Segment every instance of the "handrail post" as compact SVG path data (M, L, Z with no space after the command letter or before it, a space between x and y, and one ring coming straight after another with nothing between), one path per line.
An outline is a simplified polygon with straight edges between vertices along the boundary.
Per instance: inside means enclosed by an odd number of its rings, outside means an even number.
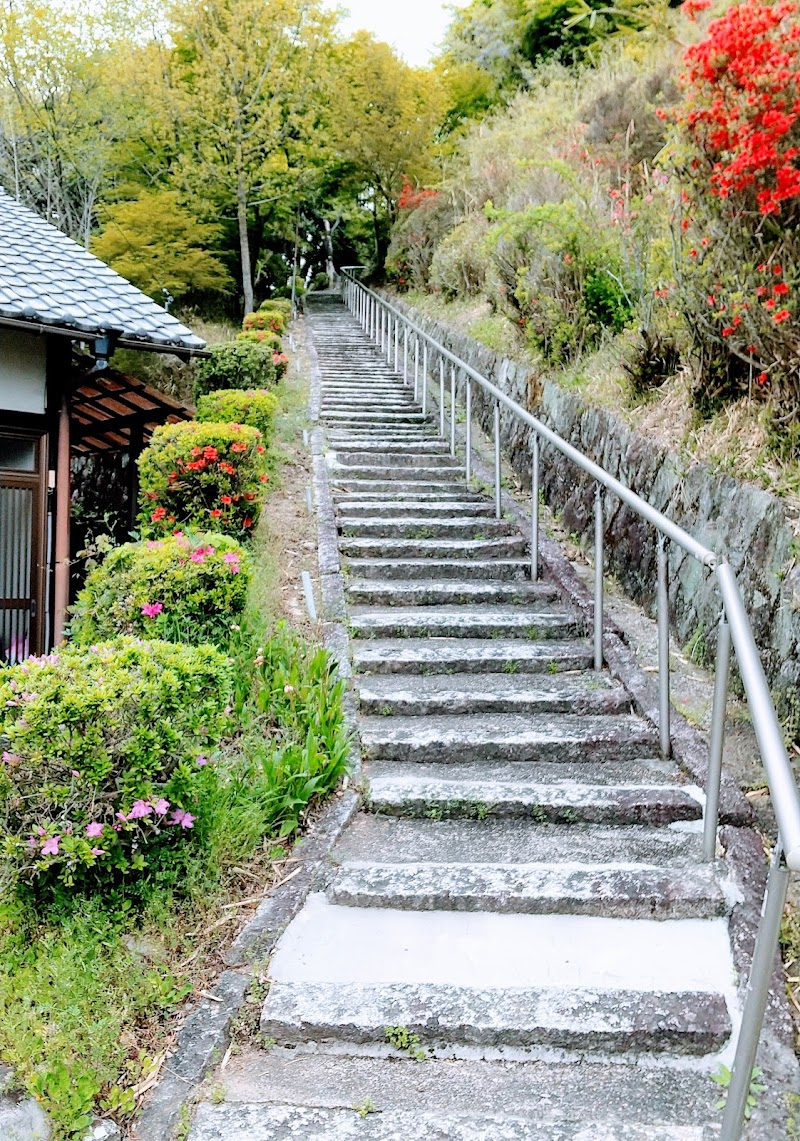
M472 389L471 380L468 375L466 378L466 419L465 476L468 481L471 477L472 466L471 447L471 437L472 419L471 415Z
M601 487L598 483L595 487L594 516L594 547L595 569L594 596L594 667L595 671L602 671L604 662L603 641L604 613L604 581L603 577L604 545L603 507Z
M444 438L445 432L445 400L444 359L440 354L439 365L439 435Z
M450 453L453 458L456 454L456 374L455 365L451 363L450 372Z
M704 814L703 858L709 862L715 859L720 796L724 739L731 652L731 638L730 629L723 607L718 628L713 704L712 712Z
M396 319L394 329L394 372L398 373L398 361L399 339L399 323Z
M500 410L499 403L495 400L494 409L494 427L495 475L495 517L499 520L502 516L501 466L500 429Z
M782 844L778 841L773 852L768 879L745 997L742 1020L721 1127L720 1141L739 1141L763 1022L766 1009L789 884L790 874L784 862Z
M534 431L533 436L532 465L532 492L531 515L531 576L533 581L537 581L539 577L539 490L540 472L539 439L538 434Z
M663 758L668 758L671 754L669 653L670 649L669 634L668 563L664 536L659 532L657 543L658 576L657 597L658 651L659 726L660 751Z
M419 379L419 336L415 334L414 351L414 400L418 401Z
M409 329L405 324L404 329L403 365L403 376L404 384L408 384L408 351Z
M428 367L428 345L426 340L423 344L422 388L422 410L423 418L427 413Z
M386 354L387 364L391 365L392 345L392 316L391 311L387 311L387 333Z

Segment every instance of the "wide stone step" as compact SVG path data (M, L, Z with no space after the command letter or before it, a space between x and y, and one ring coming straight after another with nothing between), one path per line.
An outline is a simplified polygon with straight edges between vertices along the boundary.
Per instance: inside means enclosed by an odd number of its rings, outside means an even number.
M363 717L359 723L363 752L368 759L413 762L558 761L625 761L653 755L658 746L657 733L648 723L633 715L511 714L412 717Z
M471 606L371 607L354 606L350 608L349 621L351 631L359 638L425 637L438 638L475 638L514 637L535 640L555 638L562 639L584 633L584 622L560 609L538 607L483 604Z
M535 673L590 669L593 659L593 648L586 639L534 641L523 639L438 638L424 639L403 638L392 639L354 640L351 645L355 670L364 673L395 674L422 673L437 674L472 673Z
M401 538L411 539L422 538L456 538L472 540L503 536L519 535L517 523L491 517L469 516L450 518L411 517L394 519L375 512L370 517L352 517L345 506L339 518L340 533L350 537Z
M420 470L424 473L434 469L462 474L464 468L446 451L421 451L417 449L401 450L387 449L380 453L381 466L379 470L394 468ZM338 468L346 468L375 470L375 453L367 451L337 449L329 453L333 458L331 462ZM403 474L409 474L406 469Z
M381 425L389 432L393 424L414 423L424 423L430 420L429 416L423 415L421 411L395 412L381 411L365 411L357 413L347 412L329 412L324 416L324 420L333 425L340 425L344 424L356 426L371 424Z
M330 901L341 906L390 908L430 911L451 910L519 914L558 914L602 916L632 919L683 919L706 918L728 914L729 906L716 874L708 865L674 870L667 868L629 864L461 863L430 863L353 862L343 865L327 892Z
M345 464L337 462L330 462L331 478L337 482L342 479L390 481L431 482L446 483L452 481L462 482L464 478L463 468L455 463L449 456L441 457L445 462L440 465L416 463L413 466L401 463L397 463L373 466L369 463L357 463Z
M353 1109L241 1102L217 1104L203 1102L198 1108L186 1141L288 1141L295 1138L308 1141L397 1141L407 1138L435 1141L706 1141L712 1138L699 1126L610 1126L584 1119L578 1123L544 1124L532 1118L487 1115L465 1116L408 1111L386 1111L378 1108L365 1114Z
M334 472L331 479L334 498L341 500L341 492L353 493L360 499L376 493L388 493L391 498L396 498L399 494L414 497L452 498L461 499L467 490L463 476L458 480L411 480L407 479L402 481L390 479L358 479L343 476L340 472Z
M618 826L636 824L656 826L702 820L702 794L697 787L679 783L676 777L671 784L647 779L647 775L601 783L594 777L548 780L541 771L545 762L493 762L471 767L463 762L418 764L391 760L370 767L366 805L375 813L432 820L489 819L528 819L543 825L576 824ZM561 770L566 763L555 762Z
M687 991L579 988L554 986L472 987L449 984L333 982L273 982L262 1013L261 1032L281 1046L300 1046L311 1041L321 1047L387 1047L387 1028L395 1027L418 1037L423 1051L437 1057L468 1051L489 1052L543 1048L616 1054L648 1052L654 1054L708 1055L724 1047L732 1028L723 995L693 990ZM556 917L561 924L569 920L626 924L640 921L585 919L581 917ZM549 916L499 916L495 919L545 921ZM723 921L692 920L652 923L659 929L672 922L698 924Z
M341 537L340 550L343 555L358 558L453 558L488 557L493 556L504 557L523 556L527 549L527 540L521 536L514 535L485 539L406 539Z
M424 456L427 463L431 455L449 455L449 445L437 437L419 438L409 440L363 439L332 440L328 437L329 444L341 462L351 462L346 456L355 456L370 455L374 452L384 455L390 452L396 455L406 454Z
M541 582L521 581L496 582L466 581L388 580L349 579L346 586L348 600L354 604L382 606L427 606L453 604L519 603L528 605L553 601L558 595L554 586Z
M609 675L592 673L541 675L532 675L499 673L487 675L476 674L419 676L396 675L356 677L359 707L362 714L421 716L472 713L591 713L614 714L631 711L631 699L624 687L611 681Z
M387 499L377 502L373 500L362 500L352 497L350 499L340 500L338 506L340 514L346 514L347 519L362 518L371 519L379 515L382 519L445 519L462 516L494 519L494 505L489 502L469 499L442 501L409 500L405 499Z
M354 586L356 579L398 581L403 583L417 581L422 590L445 588L452 582L461 584L468 583L486 589L498 584L530 584L531 569L530 560L526 558L498 559L445 559L432 558L410 559L379 559L351 558L348 567Z

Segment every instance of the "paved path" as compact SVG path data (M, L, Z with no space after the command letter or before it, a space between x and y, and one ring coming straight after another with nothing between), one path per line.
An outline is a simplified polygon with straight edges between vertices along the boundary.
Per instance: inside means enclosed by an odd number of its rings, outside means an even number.
M736 897L722 861L706 866L700 859L702 792L660 755L654 727L633 713L630 695L608 673L595 674L584 624L551 581L530 582L527 540L472 487L433 424L340 305L312 309L311 323L322 374L322 415L343 558L365 780L364 806L341 838L316 888L277 945L260 1027L275 1048L243 1059L227 1073L225 1104L200 1104L190 1141L429 1138L471 1141L706 1141L716 1135L718 1091L708 1076L727 1060L738 1012L728 921Z

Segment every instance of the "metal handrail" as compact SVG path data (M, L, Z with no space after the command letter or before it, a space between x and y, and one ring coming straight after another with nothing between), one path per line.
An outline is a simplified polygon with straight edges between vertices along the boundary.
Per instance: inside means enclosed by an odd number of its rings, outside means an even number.
M774 808L778 832L746 996L735 1061L721 1130L721 1141L738 1141L769 990L771 971L788 889L789 872L800 871L800 791L794 778L779 721L740 589L730 564L599 466L435 339L399 309L354 276L363 266L341 267L344 301L386 356L387 361L409 381L409 339L414 338L414 391L426 413L430 357L439 357L439 431L445 436L445 364L450 366L450 452L455 457L457 373L465 378L466 415L465 470L468 479L472 471L472 383L493 401L496 516L501 517L500 408L504 407L532 430L531 573L538 578L540 443L546 442L595 481L595 548L594 657L597 670L603 667L603 548L604 532L602 488L616 497L658 531L659 731L662 754L670 754L669 632L666 540L675 543L715 575L721 602L704 817L704 859L715 859L719 809L725 717L731 646L734 650ZM399 329L403 331L402 371L400 367ZM420 344L424 352L420 377Z

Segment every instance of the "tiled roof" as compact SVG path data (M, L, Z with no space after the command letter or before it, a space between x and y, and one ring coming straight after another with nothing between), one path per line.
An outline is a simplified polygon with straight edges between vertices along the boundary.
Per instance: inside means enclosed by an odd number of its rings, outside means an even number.
M76 332L76 338L89 339L116 331L120 342L183 352L203 349L206 343L129 282L66 235L0 189L0 321L28 322Z

